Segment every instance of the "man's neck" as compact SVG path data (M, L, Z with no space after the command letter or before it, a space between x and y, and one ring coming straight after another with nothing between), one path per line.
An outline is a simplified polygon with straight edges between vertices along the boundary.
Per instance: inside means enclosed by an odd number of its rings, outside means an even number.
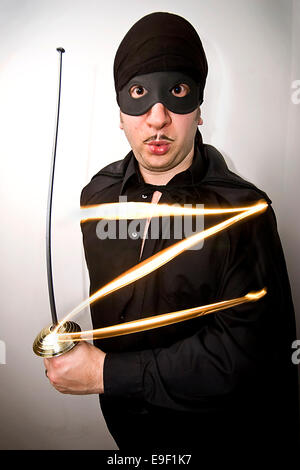
M192 149L190 153L186 156L186 158L180 162L177 166L168 170L159 172L150 170L143 167L139 164L139 168L142 176L145 182L149 184L156 185L166 185L175 175L184 171L190 167L192 163L194 154L194 149Z

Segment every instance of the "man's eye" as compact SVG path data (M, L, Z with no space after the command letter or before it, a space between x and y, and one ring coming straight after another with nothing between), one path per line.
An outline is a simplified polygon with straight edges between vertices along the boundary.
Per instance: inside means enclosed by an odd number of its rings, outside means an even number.
M135 99L141 98L142 97L146 94L148 93L146 89L142 86L132 86L129 91L130 96Z
M179 97L183 97L187 95L190 91L190 89L188 85L186 84L178 84L173 87L171 91L174 96Z

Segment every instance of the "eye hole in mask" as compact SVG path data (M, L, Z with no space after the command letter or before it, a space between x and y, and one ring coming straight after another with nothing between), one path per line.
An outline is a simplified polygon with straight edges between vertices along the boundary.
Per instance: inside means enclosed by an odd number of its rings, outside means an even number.
M178 98L181 98L185 96L189 93L190 93L190 87L186 84L181 83L176 85L170 90L168 91ZM131 87L129 91L129 95L134 99L139 99L146 95L149 91L144 87L140 85L135 85Z
M135 85L130 88L129 93L130 97L134 99L139 99L146 95L148 92L148 90L142 86L140 85Z
M155 103L162 103L169 111L179 114L186 114L192 112L201 104L199 96L200 95L199 86L192 78L180 72L156 72L134 77L128 82L118 94L118 101L122 112L131 115L140 115L145 114Z

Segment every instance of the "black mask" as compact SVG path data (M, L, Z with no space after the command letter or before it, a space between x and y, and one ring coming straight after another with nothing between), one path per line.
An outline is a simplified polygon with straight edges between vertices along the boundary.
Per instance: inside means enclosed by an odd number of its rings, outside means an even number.
M177 114L186 114L192 112L201 104L200 93L200 87L194 80L187 75L181 72L169 71L171 72L155 72L133 77L118 93L118 101L121 111L126 114L136 116L144 114L156 103L161 103L170 111ZM136 85L134 97L130 94L130 90ZM188 86L179 88L180 83Z

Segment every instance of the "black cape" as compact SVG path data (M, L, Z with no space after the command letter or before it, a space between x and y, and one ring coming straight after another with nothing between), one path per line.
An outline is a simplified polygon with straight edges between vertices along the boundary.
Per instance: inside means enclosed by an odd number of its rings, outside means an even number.
M100 398L103 413L110 431L120 449L194 449L208 455L216 449L239 449L257 455L263 452L268 456L296 451L299 445L298 379L297 368L291 361L292 343L296 336L293 305L285 261L270 200L266 194L228 169L223 157L215 148L196 139L195 157L190 169L174 177L165 187L144 184L131 151L123 160L109 165L99 172L82 191L81 206L118 201L120 196L126 196L128 201L150 201L154 190L160 190L163 194L160 203L202 204L206 207L239 207L253 204L263 198L269 205L267 211L244 221L205 241L202 249L185 252L155 272L91 305L93 327L97 328L152 315L239 297L251 291L267 287L267 295L258 302L250 303L182 323L142 333L95 341L95 345L107 352L104 368L104 394ZM131 238L98 240L96 221L82 223L84 248L91 281L91 293L137 263L141 240ZM171 218L171 239L146 240L143 259L174 243ZM205 228L220 221L220 216L205 218Z

